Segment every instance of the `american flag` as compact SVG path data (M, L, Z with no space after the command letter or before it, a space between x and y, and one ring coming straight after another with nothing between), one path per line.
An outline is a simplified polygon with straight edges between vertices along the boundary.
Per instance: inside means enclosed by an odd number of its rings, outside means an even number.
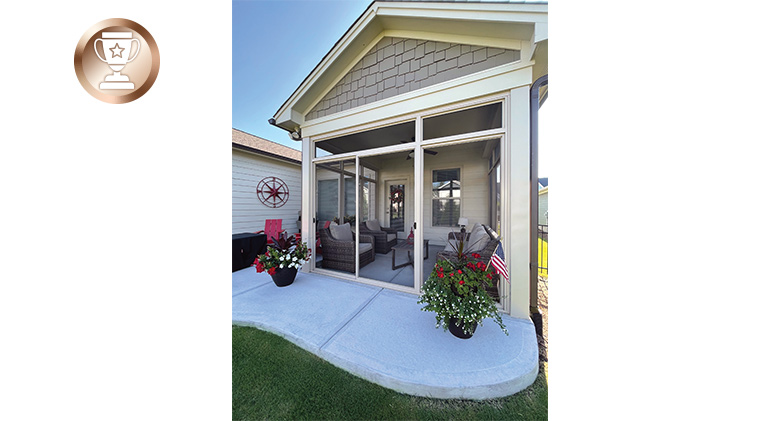
M508 280L509 280L509 276L508 272L507 267L504 260L504 250L500 241L497 249L491 257L491 263L502 276Z

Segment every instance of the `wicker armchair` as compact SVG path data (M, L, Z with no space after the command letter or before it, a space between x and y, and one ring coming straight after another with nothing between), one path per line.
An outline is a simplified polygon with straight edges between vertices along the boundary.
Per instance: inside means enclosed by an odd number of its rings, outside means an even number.
M488 226L483 225L488 235L488 239L481 248L480 250L468 250L468 254L476 253L481 256L477 260L489 266L491 258L498 246L499 242L498 234ZM447 247L442 251L437 254L437 261L443 259L454 263L457 259L457 253ZM497 278L493 278L496 285L485 285L485 288L490 296L497 300L499 296L497 285ZM461 232L456 233L449 233L448 238L451 244L457 244L457 240L461 237ZM470 238L470 233L466 233L465 242Z
M397 230L390 228L386 228L380 227L382 231L374 231L368 228L366 222L362 222L359 229L361 234L371 235L374 239L375 243L375 249L376 253L387 254L397 243ZM388 234L392 234L392 239L388 240Z
M332 235L329 229L323 229L319 231L322 248L322 266L323 268L340 270L355 273L355 248L354 233L352 233L353 241L344 241L336 240ZM359 258L361 268L375 260L375 253L374 238L369 235L360 235L360 244L367 243L371 245L370 249L365 251L360 254Z

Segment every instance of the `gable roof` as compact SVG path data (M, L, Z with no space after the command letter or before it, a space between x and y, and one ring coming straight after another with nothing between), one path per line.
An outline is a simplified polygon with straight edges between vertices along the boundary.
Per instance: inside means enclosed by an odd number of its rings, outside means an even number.
M540 188L547 187L548 185L548 178L546 177L542 178L538 178L538 181L541 186Z
M288 131L296 131L305 120L304 116L344 75L371 48L385 36L401 36L412 33L423 34L431 41L454 42L465 37L478 38L484 41L484 46L490 47L528 50L534 57L537 44L541 47L539 51L544 55L542 74L546 74L547 2L489 1L485 2L463 1L373 1L278 110L269 122Z
M295 163L300 164L302 160L302 152L280 144L250 134L234 128L232 130L232 145L234 148L275 158Z

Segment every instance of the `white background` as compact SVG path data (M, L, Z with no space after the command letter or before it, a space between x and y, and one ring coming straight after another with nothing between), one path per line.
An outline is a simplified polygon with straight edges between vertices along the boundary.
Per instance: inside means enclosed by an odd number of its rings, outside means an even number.
M229 419L231 415L230 251L231 3L153 2L19 2L2 14L2 124L0 158L2 214L2 290L0 294L1 377L4 391L1 419ZM82 35L96 23L109 18L126 18L141 24L152 34L160 50L161 63L157 81L143 97L126 104L107 104L93 98L81 86L74 72L74 51Z
M229 244L230 222L231 4L148 1L114 5L102 2L18 3L2 17L2 97L0 175L2 256L0 302L2 414L3 419L228 419L231 415L231 370ZM550 96L541 111L552 179L550 245L550 415L552 419L765 418L774 408L777 374L777 297L778 186L777 81L773 43L779 38L769 12L731 2L649 3L601 2L554 2L550 7ZM100 20L117 17L134 20L150 31L160 48L161 66L157 81L145 96L129 104L109 105L92 98L81 87L72 68L75 46L85 31Z

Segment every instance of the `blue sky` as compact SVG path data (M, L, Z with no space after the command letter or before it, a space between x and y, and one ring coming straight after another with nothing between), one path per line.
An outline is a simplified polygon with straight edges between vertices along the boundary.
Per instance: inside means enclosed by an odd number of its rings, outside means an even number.
M291 141L286 132L271 125L267 122L354 22L368 7L370 0L259 0L255 1L233 1L232 49L233 65L232 70L233 84L232 115L233 127L266 139L295 148L300 150L300 143Z
M290 140L286 131L272 126L267 122L285 101L371 3L371 0L245 0L232 2L232 85L232 123L234 128L300 150L300 143ZM540 111L540 160L539 177L548 176L545 156L544 127L545 115L552 101L547 101Z

